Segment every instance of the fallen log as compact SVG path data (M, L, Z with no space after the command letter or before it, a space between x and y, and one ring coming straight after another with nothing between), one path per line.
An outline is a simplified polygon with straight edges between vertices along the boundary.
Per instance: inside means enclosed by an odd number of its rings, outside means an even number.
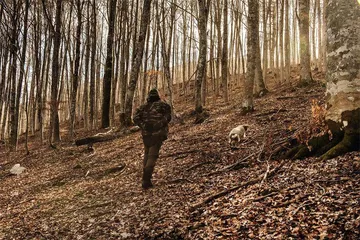
M76 140L75 143L76 146L87 145L91 145L97 142L101 142L113 140L120 137L136 132L140 130L140 128L136 126L128 128L118 131L114 131L114 129L110 129L110 130L104 133L99 133L93 136L88 137Z

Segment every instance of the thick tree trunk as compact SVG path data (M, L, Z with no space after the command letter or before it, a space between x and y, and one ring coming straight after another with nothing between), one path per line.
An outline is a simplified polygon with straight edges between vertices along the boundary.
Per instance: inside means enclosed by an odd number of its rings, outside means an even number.
M299 0L300 11L299 13L300 17L299 21L300 29L300 62L301 66L300 75L300 84L302 85L306 85L313 81L311 76L310 59L309 36L309 10L310 0Z
M329 0L326 19L328 36L327 39L327 76L326 74L327 86L326 95L327 99L325 120L332 135L328 133L322 136L310 139L307 144L303 144L295 147L286 153L286 157L303 158L312 155L321 156L322 160L332 158L353 150L360 150L360 90L359 92L360 81L359 77L360 73L360 37L360 6L355 1L339 0Z
M326 120L331 131L335 133L344 129L345 134L343 140L336 146L324 155L324 158L330 158L348 151L360 148L360 67L360 5L354 0L328 0L326 23L327 23L327 73L326 77L327 81L327 88L326 92L327 98L327 107Z

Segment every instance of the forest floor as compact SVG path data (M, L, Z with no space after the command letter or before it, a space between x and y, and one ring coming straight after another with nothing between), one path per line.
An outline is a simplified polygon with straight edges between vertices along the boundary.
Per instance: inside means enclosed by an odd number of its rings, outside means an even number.
M219 98L215 101L210 99L207 107L211 117L201 124L195 124L189 109L194 108L190 102L176 103L177 109L185 118L185 124L171 124L169 138L163 145L153 178L154 188L145 191L141 188L143 145L139 131L108 142L96 143L94 152L89 152L86 146L77 147L71 141L63 140L56 149L40 144L37 138L31 138L29 144L30 154L25 156L23 146L15 153L8 153L4 146L0 146L0 239L360 239L360 152L354 152L329 160L322 160L313 157L300 160L281 159L272 155L275 150L308 124L311 117L311 104L313 99L324 102L324 83L319 83L307 88L268 86L272 91L263 97L255 100L255 111L244 116L239 113L241 96L234 87L229 105ZM240 124L249 124L247 139L241 142L236 149L231 149L227 141L228 131ZM9 175L9 169L18 162L27 169L18 176ZM79 131L77 137L91 136L94 132Z

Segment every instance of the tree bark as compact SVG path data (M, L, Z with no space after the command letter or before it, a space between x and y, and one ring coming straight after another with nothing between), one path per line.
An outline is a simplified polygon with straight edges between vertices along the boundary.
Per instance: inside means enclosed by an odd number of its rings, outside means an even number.
M207 42L206 32L207 24L207 19L208 17L210 0L198 0L198 5L199 9L198 18L199 41L199 56L197 68L197 74L195 82L196 89L195 92L195 110L198 114L202 113L203 109L201 98L202 82L206 73L205 71L206 67Z
M258 11L259 5L258 1L254 0L248 0L248 19L247 23L248 25L247 48L247 58L246 69L245 88L245 92L244 97L242 103L242 109L243 113L250 112L254 110L253 94L254 83L256 64L256 50L258 38Z
M110 126L110 108L111 86L111 82L113 67L113 52L114 32L115 20L116 10L116 6L117 0L110 0L109 11L109 26L107 42L107 51L105 67L104 71L103 90L102 114L102 120L101 127L106 128Z
M309 36L309 10L310 0L299 0L300 12L299 11L300 39L300 63L301 67L300 74L300 84L303 85L307 85L313 81L311 73L310 63L310 59Z
M143 10L142 15L140 26L140 30L138 38L135 49L134 57L132 61L132 67L130 75L130 80L127 92L125 103L125 115L122 123L121 124L122 126L127 127L132 125L131 115L132 115L133 102L134 94L142 61L144 49L147 30L148 26L150 22L151 8L151 4L152 0L144 0Z
M76 4L77 14L77 21L76 36L75 57L74 70L73 70L71 94L70 101L71 101L70 116L70 134L71 140L74 136L75 123L76 107L76 97L78 89L79 74L80 60L81 41L82 19L82 5L81 0L77 0Z
M355 0L351 1L343 0L328 0L326 23L327 23L327 76L326 74L327 86L326 94L327 96L327 105L326 120L330 129L334 133L344 130L344 137L340 143L326 153L323 157L330 158L348 151L360 149L360 94L359 90L360 82L360 24L360 6Z
M95 108L96 104L95 103L95 90L96 70L96 66L95 62L96 58L96 43L97 39L96 28L97 19L96 21L97 16L96 9L96 0L92 0L92 13L91 18L92 16L91 35L91 46L90 73L90 91L89 122L90 127L91 131L94 127L95 123L94 115L95 117L95 112L97 109Z
M228 89L228 71L229 73L228 64L228 0L224 0L224 4L223 9L224 7L223 16L223 41L222 54L221 65L222 81L224 97L225 102L229 102Z

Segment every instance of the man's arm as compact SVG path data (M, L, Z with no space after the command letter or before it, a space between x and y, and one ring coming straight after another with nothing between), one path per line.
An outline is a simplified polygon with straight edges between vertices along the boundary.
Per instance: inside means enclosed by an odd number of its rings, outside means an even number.
M165 103L165 116L164 116L168 124L171 120L171 108L169 104Z
M142 128L142 114L143 110L142 107L138 107L140 108L136 109L135 113L133 117L133 120L135 124L141 128Z

